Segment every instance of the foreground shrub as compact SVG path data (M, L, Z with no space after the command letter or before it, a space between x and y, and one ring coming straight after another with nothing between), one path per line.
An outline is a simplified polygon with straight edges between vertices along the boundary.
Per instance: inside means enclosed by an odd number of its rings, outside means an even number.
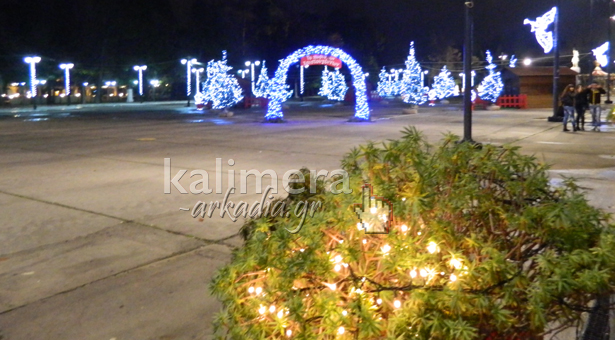
M459 142L456 136L447 136L437 148L427 144L421 134L413 129L406 129L402 138L378 146L371 143L350 152L343 160L343 166L350 173L352 193L335 195L324 191L308 196L309 201L321 200L323 209L307 220L296 235L287 231L297 228L297 218L262 218L250 221L244 226L245 245L236 251L230 264L220 270L211 285L212 292L222 301L224 307L215 320L216 335L224 339L499 339L532 339L543 335L552 321L564 327L578 320L590 301L598 296L612 293L615 280L615 229L603 212L591 207L573 180L567 180L559 187L550 186L545 166L538 164L535 158L521 155L517 147L478 146ZM373 184L374 194L385 198L392 204L393 218L389 235L370 235L357 227L358 219L352 204L361 202L362 184Z

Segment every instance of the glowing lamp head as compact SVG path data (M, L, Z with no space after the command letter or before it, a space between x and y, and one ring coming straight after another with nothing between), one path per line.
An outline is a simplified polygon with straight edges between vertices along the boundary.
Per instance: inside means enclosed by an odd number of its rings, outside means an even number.
M526 58L523 60L523 64L526 66L528 66L532 64L532 60L530 58Z
M41 58L37 56L33 57L25 57L24 60L27 63L37 63L41 61Z
M60 64L59 67L64 70L68 69L72 69L74 66L74 64L70 63L62 63L64 64Z

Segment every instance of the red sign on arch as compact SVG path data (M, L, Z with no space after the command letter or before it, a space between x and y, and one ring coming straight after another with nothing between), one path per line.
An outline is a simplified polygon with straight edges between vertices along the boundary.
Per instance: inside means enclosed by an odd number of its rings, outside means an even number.
M307 67L314 65L324 65L329 66L333 68L342 68L342 61L338 58L331 56L316 54L312 54L314 55L309 55L305 57L301 58L301 66Z

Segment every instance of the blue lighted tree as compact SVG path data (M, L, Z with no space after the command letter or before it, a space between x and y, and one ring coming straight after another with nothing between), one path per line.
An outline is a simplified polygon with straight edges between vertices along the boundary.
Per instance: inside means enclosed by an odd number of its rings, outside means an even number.
M263 65L260 72L259 77L255 86L254 95L255 97L260 98L268 98L269 88L269 78L267 73L267 69L265 65L265 61L263 61Z
M405 63L406 67L403 73L403 76L400 87L400 93L404 102L414 105L420 105L426 102L427 98L428 88L423 86L422 75L422 69L415 56L414 42L411 41L409 55Z
M489 73L483 80L478 88L478 94L481 99L490 102L495 103L503 91L504 85L503 85L500 72L495 72L496 65L492 61L493 59L491 55L490 51L486 51L487 57L486 59L489 64L485 67L488 69Z
M393 96L394 92L394 85L391 79L391 74L387 73L385 68L383 67L379 75L379 81L377 85L377 91L379 96L382 97L386 97Z
M227 65L227 56L226 51L223 51L223 58L219 61L212 60L208 62L207 69L207 78L203 85L203 101L206 103L212 101L212 109L226 109L233 106L243 99L242 90L234 76L227 72L233 68Z
M322 74L321 81L321 85L320 89L318 93L319 96L327 97L328 98L330 96L333 85L332 73L328 70L327 66L325 66L323 71Z
M432 87L435 92L436 98L440 100L447 98L454 95L455 91L455 82L450 72L445 65L441 70L438 76L434 77L434 81Z

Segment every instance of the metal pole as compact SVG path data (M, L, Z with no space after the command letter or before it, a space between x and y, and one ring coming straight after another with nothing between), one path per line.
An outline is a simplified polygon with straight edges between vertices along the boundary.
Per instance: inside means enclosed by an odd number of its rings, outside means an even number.
M474 5L473 1L465 1L465 32L464 55L463 66L464 64L464 134L463 141L472 142L472 108L471 93L472 89L471 86L471 70L472 48L472 9Z
M560 75L559 64L560 51L559 50L559 12L560 10L558 6L555 16L554 22L553 37L554 60L553 79L553 113L552 117L555 119L552 121L558 121L554 118L558 116L557 115L559 106L559 93L558 88ZM559 6L559 0L557 4Z
M608 71L607 80L607 99L604 104L612 104L612 102L610 98L611 88L611 74L612 48L611 44L612 32L611 22L612 6L613 1L609 1L609 5L608 32L608 39L609 45L608 52L607 73Z

